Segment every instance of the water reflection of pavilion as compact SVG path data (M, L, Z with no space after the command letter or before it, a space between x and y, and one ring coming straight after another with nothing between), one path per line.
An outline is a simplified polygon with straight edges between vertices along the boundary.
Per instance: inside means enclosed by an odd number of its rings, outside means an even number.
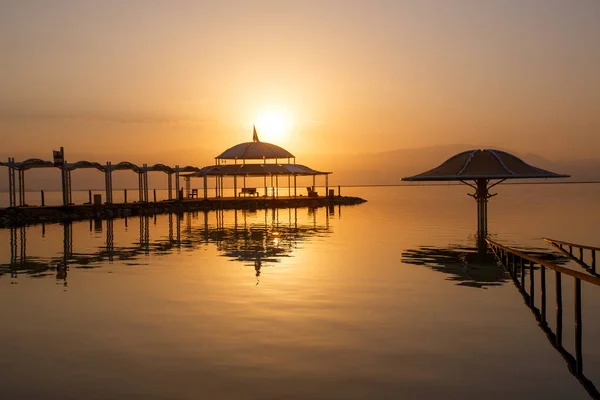
M127 244L115 241L115 220L89 220L89 231L98 233L105 232L103 244L92 247L93 251L78 252L73 245L73 223L62 223L63 238L62 249L56 249L52 257L27 256L27 227L10 228L10 261L0 263L0 277L8 273L13 279L22 274L34 277L53 276L67 284L67 273L70 268L100 268L103 263L117 261L130 265L145 264L143 258L149 254L162 255L183 251L192 251L202 246L215 245L222 256L254 266L258 278L262 266L281 262L312 238L327 235L331 232L329 222L330 216L335 214L336 208L321 208L209 211L192 213L133 217L123 219L126 228L137 223L139 227L139 241ZM168 232L157 227L157 218L168 218ZM157 230L161 236L151 239L152 230ZM77 228L85 226L85 222L76 222ZM42 236L46 235L46 227L42 225Z

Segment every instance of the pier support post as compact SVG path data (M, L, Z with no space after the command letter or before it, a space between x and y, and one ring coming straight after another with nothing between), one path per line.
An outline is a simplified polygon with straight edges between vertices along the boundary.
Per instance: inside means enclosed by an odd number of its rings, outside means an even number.
M45 199L44 190L41 190L41 206L45 206Z
M328 198L329 196L329 189L328 178L328 174L326 174L325 177L325 194Z
M168 189L167 187L168 193L168 200L172 200L172 173L168 173L168 183L167 181Z
M203 176L203 196L205 200L208 198L208 189L207 185L208 185L207 179L207 175L205 173Z

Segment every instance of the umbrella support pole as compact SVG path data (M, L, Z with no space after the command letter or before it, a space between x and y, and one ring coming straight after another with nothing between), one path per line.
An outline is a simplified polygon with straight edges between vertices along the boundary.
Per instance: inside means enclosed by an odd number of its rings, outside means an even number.
M477 215L478 233L478 237L485 237L488 235L487 226L487 206L488 200L490 196L487 184L488 184L488 179L476 179L476 191L474 197L477 203Z

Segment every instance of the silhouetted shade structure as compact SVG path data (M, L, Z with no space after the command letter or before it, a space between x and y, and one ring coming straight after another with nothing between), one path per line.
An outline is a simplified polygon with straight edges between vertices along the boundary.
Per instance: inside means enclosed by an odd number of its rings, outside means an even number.
M297 197L297 184L296 177L301 176L313 176L313 183L308 192L308 196L316 196L315 185L315 177L319 175L325 176L325 194L328 195L328 176L331 172L318 171L304 165L295 163L295 155L277 145L260 141L255 127L253 133L253 141L241 143L229 148L215 158L215 165L206 166L196 172L185 175L186 187L190 187L189 180L194 177L204 177L204 198L207 199L207 177L215 177L215 189L217 197L223 197L224 177L233 178L234 197L251 193L258 196L257 188L246 188L246 177L263 177L264 194L266 198L268 190L267 177L270 177L273 198L278 197L279 189L278 177L283 176L288 176L288 195ZM238 194L237 190L238 186L237 177L242 177L242 191ZM291 180L293 176L293 187Z
M281 159L294 158L294 155L288 151L274 144L262 142L246 142L234 146L226 150L218 156L216 158L220 160L233 159L252 159L256 160L269 159Z
M53 162L35 158L31 158L17 163L13 158L9 158L7 162L0 162L0 166L8 166L9 184L9 207L25 206L25 171L36 168L56 168L60 170L63 201L64 206L71 204L71 174L73 170L94 168L105 174L105 190L107 203L112 203L112 172L122 170L130 170L138 174L139 190L139 201L148 201L148 186L147 173L154 171L164 172L168 177L168 199L172 200L172 174L176 175L177 186L179 182L179 173L186 173L198 171L199 167L191 166L182 167L178 166L172 167L162 164L157 164L150 166L146 164L138 165L125 161L114 164L110 162L103 164L92 161L82 160L71 163L64 160L64 150L61 146L61 152L55 151L63 156L61 164L57 165ZM19 194L19 200L17 204L17 187Z
M490 149L476 149L463 152L453 156L437 167L417 175L401 178L405 181L459 181L475 188L475 193L470 195L476 199L478 204L478 236L487 236L487 200L495 194L489 194L489 189L507 179L540 178L566 178L570 175L559 174L532 166L512 154L502 151ZM467 182L474 180L474 184ZM497 181L489 185L493 180Z
M223 176L227 175L231 176L236 175L254 176L273 175L323 175L329 173L315 170L303 165L295 164L230 164L228 165L218 165L205 167L190 175L199 177L206 175L212 176L219 175Z
M558 174L532 166L515 156L509 153L502 151L490 149L482 150L471 150L460 153L448 159L438 167L417 175L403 178L406 181L437 181L456 180L491 179L544 178L561 178L568 177L568 175Z

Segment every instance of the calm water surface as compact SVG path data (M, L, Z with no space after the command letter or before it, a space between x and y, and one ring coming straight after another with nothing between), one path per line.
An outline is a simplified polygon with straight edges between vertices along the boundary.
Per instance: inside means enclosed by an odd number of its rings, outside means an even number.
M499 266L478 263L470 249L475 246L476 208L464 187L400 187L392 188L344 189L344 194L362 196L370 201L356 207L216 212L121 219L0 230L0 358L2 398L121 399L424 399L504 398L585 399L589 397L546 338L515 287ZM541 239L545 236L594 245L600 245L600 185L513 185L498 187L499 195L491 200L489 224L493 240L537 252L553 252ZM584 283L584 340L585 374L593 381L600 380L600 325L596 317L600 301L600 289ZM573 350L571 278L565 277L565 348ZM68 272L55 266L67 263Z

